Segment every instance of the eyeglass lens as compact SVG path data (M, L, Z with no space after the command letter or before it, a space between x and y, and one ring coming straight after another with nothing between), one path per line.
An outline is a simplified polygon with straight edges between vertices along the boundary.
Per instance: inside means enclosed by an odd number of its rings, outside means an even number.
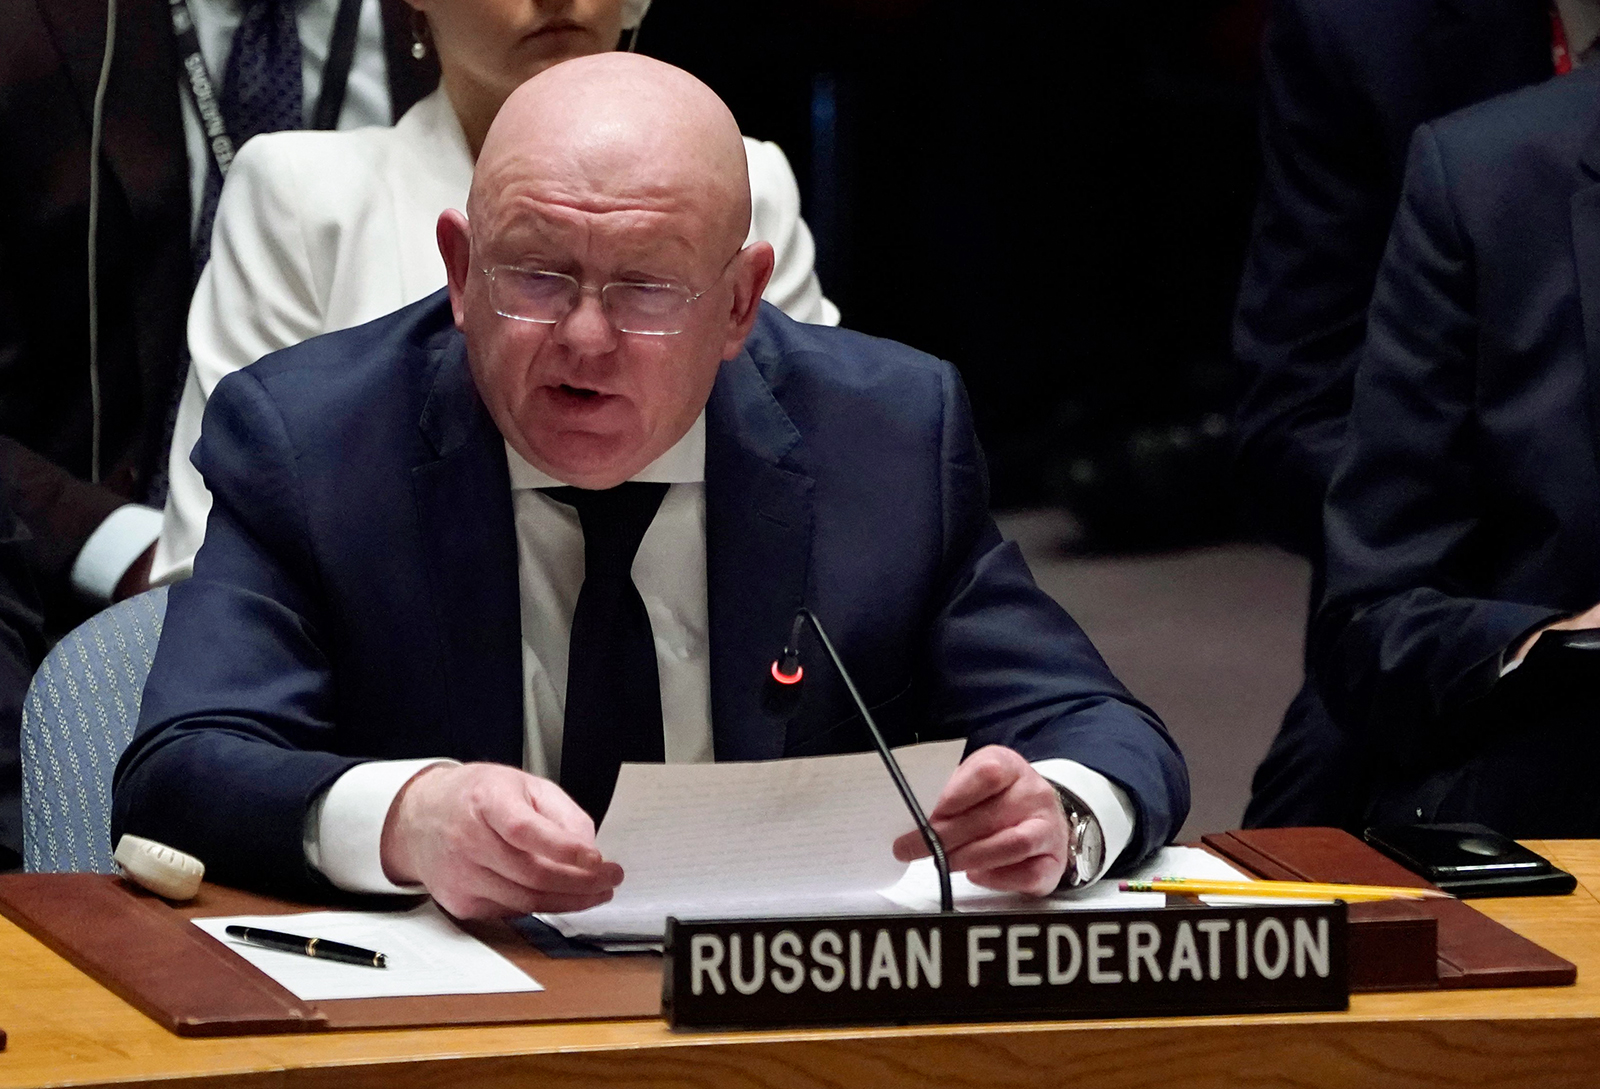
M583 289L575 279L562 273L526 270L507 266L497 266L487 270L491 291L491 301L497 313L509 318L545 324L558 323L579 304ZM608 318L619 331L655 335L671 335L681 331L683 317L693 298L685 289L671 285L624 282L604 284L599 293L602 307Z

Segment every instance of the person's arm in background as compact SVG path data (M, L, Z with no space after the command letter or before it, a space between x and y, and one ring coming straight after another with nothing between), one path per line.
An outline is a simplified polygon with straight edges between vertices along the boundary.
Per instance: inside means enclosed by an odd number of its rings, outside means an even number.
M1390 751L1420 751L1447 717L1494 687L1503 664L1532 631L1563 616L1562 610L1473 596L1467 584L1471 540L1482 533L1483 498L1478 471L1472 460L1479 327L1474 264L1459 229L1435 132L1425 124L1413 138L1402 201L1378 278L1370 315L1367 349L1357 377L1348 451L1335 476L1326 508L1328 588L1311 630L1311 654L1324 695L1338 720L1355 724Z
M789 162L778 144L744 139L752 198L752 223L748 242L767 241L773 246L775 258L774 271L762 297L799 322L838 326L841 317L836 306L824 296L815 269L815 248L813 238L801 215L799 190Z
M16 518L28 527L28 540L23 547L41 585L70 589L87 601L100 604L118 601L148 588L150 567L161 522L160 511L130 501L108 488L88 483L8 436L0 436L0 457L9 460L12 466L4 483L5 498Z
M1317 0L1279 0L1265 40L1261 128L1263 178L1239 294L1233 333L1235 355L1243 367L1248 386L1237 411L1238 462L1247 495L1264 529L1278 544L1317 559L1322 549L1321 507L1341 450L1373 281L1392 217L1393 185L1372 111L1350 80L1352 65L1337 53L1332 36L1322 27Z
M45 651L41 614L24 554L28 532L14 515L0 493L0 873L16 867L21 863L22 841L20 742L19 735L23 700L34 671ZM4 450L0 450L0 478L10 481L11 463Z
M41 592L70 605L51 609L56 622L84 611L73 596L102 605L145 589L151 553L160 525L159 511L132 502L112 488L86 481L9 434L0 434L0 460L7 466L3 478L4 499L15 518L27 527L25 553ZM33 352L17 300L7 286L7 253L0 247L0 387L19 400L11 406L38 404L31 389L42 361L29 357Z
M272 352L326 331L322 305L325 282L319 292L316 275L330 270L314 269L298 210L305 197L296 183L293 162L274 152L277 142L265 137L246 143L233 162L217 208L210 259L198 282L189 310L188 335L191 361L184 383L169 456L170 489L151 572L152 581L160 583L187 577L205 533L212 498L189 456L197 443L207 401L221 379Z

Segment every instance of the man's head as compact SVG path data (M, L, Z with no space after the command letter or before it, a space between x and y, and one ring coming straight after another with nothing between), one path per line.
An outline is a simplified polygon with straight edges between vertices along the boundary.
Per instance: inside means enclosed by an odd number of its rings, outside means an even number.
M476 385L505 439L530 463L564 482L591 488L609 487L633 476L681 438L704 406L721 362L736 355L752 325L773 264L772 248L763 242L741 249L750 223L750 193L742 140L731 113L709 88L680 70L638 55L610 53L559 63L514 91L495 120L477 162L466 217L447 211L437 224L456 324L463 332ZM503 311L548 319L559 312L570 282L530 272L558 272L582 285L575 306L552 324L504 316ZM618 283L664 285L661 289L607 288Z

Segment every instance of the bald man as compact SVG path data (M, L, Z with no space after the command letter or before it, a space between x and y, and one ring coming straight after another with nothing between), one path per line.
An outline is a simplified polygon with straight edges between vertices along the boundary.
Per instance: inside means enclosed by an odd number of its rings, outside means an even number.
M965 736L968 753L931 815L957 867L986 886L1041 895L1141 860L1181 826L1189 802L1183 761L1158 720L1118 684L1073 621L1040 590L988 517L984 468L954 369L900 345L791 321L759 300L774 261L767 243L743 246L751 211L739 132L724 104L688 74L633 54L607 54L554 66L512 95L484 142L466 212L446 211L437 225L449 290L369 325L304 342L223 380L209 404L196 460L216 500L193 580L175 586L135 737L118 770L113 825L198 854L216 879L292 896L425 890L457 916L577 910L605 901L626 876L594 846L621 760L750 760L864 750L870 743L839 678L813 667L797 690L779 687L769 671L802 604L822 617L892 744ZM921 851L913 832L894 847L905 860Z

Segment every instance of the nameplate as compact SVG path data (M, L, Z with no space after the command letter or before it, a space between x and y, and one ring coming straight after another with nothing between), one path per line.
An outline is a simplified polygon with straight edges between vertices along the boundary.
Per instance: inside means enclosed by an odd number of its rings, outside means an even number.
M667 920L662 1012L672 1028L762 1028L1340 1010L1348 1007L1346 906L1340 903L1217 908L1189 906L1134 910L702 920Z

